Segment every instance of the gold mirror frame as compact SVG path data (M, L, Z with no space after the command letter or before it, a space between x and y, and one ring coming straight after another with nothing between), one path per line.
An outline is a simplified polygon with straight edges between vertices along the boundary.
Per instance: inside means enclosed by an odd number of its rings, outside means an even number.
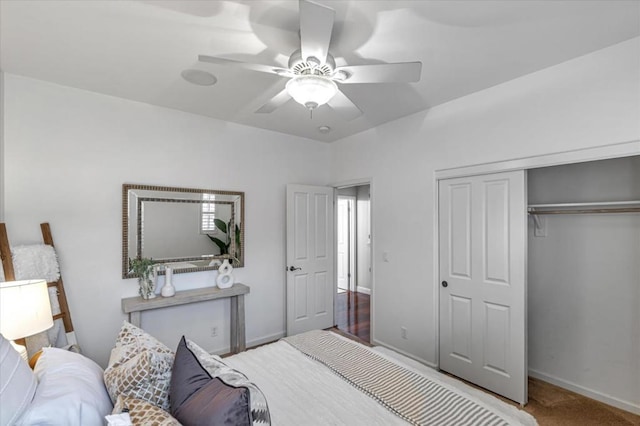
M239 256L235 257L217 254L193 256L193 255L176 256L169 258L154 259L155 263L168 265L191 264L190 262L196 262L200 263L229 258L234 268L244 266L245 240L244 203L244 192L157 186L134 184L123 184L122 189L122 277L127 279L138 276L129 270L129 259L141 256L142 227L142 219L138 213L141 201L153 201L175 203L207 203L207 200L189 198L189 194L208 194L227 198L225 201L211 202L215 204L231 204L231 218L240 218L239 231ZM193 265L196 267L177 267L173 269L173 273L187 273L218 269L218 265L210 266ZM129 200L136 196L137 205L134 211L135 218L130 218L131 207ZM138 244L136 250L131 250L130 243L130 237L134 237ZM235 238L231 237L231 247L235 247ZM139 196L144 191L148 191L150 196ZM239 208L235 211L235 204L239 204ZM132 236L130 230L135 223ZM231 223L235 225L236 221L232 219ZM166 226L172 226L169 222ZM215 248L213 242L211 248ZM158 274L164 274L160 270Z

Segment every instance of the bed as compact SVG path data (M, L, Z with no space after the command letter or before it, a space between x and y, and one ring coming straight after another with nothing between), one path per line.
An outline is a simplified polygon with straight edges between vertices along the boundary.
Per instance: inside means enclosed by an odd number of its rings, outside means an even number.
M528 414L488 394L472 388L385 348L365 346L330 331L312 331L222 359L210 354L184 336L174 351L136 327L124 321L112 352L108 367L104 370L83 355L55 348L45 348L33 372L12 357L4 339L0 338L0 359L2 363L0 402L2 406L0 424L90 425L123 425L132 424L155 425L225 424L255 426L344 425L402 425L413 424L436 425L537 425L535 419Z
M474 389L390 350L379 347L369 348L330 331L313 331L223 359L226 364L247 374L267 395L273 425L396 425L419 424L450 425L536 425L535 420L528 414L488 394Z

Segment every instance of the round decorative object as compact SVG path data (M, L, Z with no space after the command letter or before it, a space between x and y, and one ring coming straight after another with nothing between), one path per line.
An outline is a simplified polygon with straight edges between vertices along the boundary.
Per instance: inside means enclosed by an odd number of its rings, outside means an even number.
M218 269L218 272L221 274L231 274L233 270L233 268L231 264L229 263L228 259L224 259L223 263L222 263Z
M234 283L234 278L232 274L233 268L228 259L224 259L218 270L219 273L216 279L216 283L218 287L223 289L232 287Z
M216 283L218 287L224 289L232 287L234 283L234 279L233 275L229 274L219 274L216 280Z

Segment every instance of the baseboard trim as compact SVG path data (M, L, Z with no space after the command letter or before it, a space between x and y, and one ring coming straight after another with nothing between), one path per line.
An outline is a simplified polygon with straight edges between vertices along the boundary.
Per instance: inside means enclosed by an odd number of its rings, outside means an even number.
M369 295L371 294L371 289L367 288L368 287L357 286L356 291L359 293L361 293Z
M247 342L247 348L255 347L256 346L274 342L286 336L286 332L282 331L282 332L275 333L270 335L264 336L260 338L252 340Z
M528 372L531 377L538 379L569 390L598 401L635 414L640 415L640 405L611 396L577 384L533 369L529 369Z
M381 341L375 339L371 340L373 345L383 346L384 347L392 350L411 359L421 363L437 370L438 369L437 364L433 363L421 358L411 354L405 351Z
M247 349L251 349L251 348L269 343L272 343L286 336L286 332L283 331L255 339L246 342ZM224 346L226 347L216 349L209 351L210 354L223 355L230 355L230 346Z

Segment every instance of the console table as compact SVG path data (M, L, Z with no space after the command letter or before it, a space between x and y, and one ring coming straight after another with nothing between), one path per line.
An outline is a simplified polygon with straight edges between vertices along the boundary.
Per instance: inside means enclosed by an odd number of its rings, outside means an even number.
M140 296L122 299L122 308L123 312L129 314L129 322L138 327L141 325L141 312L143 311L219 299L229 298L231 307L230 312L230 352L237 353L246 350L245 323L244 300L244 295L250 293L250 288L244 284L236 283L231 288L223 289L216 287L210 287L181 291L177 291L173 297L165 297L159 296L152 299L144 299Z

